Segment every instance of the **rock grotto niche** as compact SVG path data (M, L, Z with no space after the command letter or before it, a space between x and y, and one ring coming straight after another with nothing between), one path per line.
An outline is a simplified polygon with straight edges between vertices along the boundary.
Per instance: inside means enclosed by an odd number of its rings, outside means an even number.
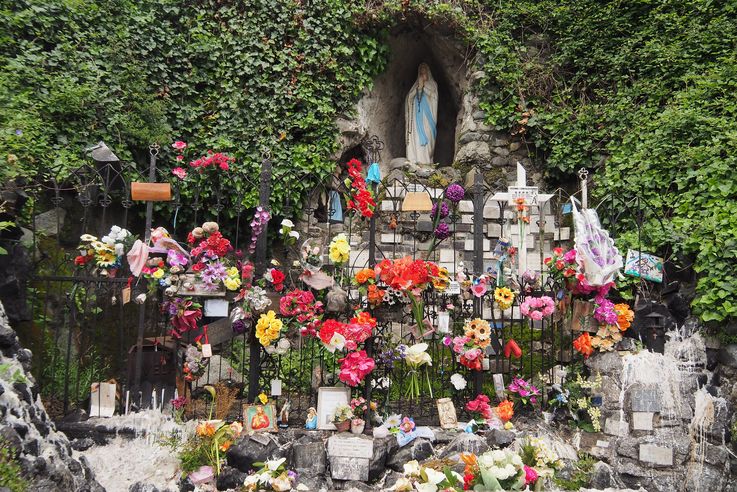
M386 70L375 80L373 86L358 103L356 120L342 120L338 122L341 131L342 157L367 134L377 135L385 144L381 159L382 171L384 175L390 170L391 159L406 157L405 126L405 103L408 94L418 76L418 66L422 63L427 63L438 88L437 127L433 161L440 166L449 166L455 161L457 130L463 117L462 99L468 85L463 47L451 37L428 31L420 32L406 29L392 34L389 40L390 56Z

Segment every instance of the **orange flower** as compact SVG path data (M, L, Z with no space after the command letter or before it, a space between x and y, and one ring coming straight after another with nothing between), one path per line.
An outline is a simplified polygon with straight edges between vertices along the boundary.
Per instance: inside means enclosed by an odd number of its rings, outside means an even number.
M627 304L621 303L614 305L614 309L618 316L617 324L620 331L624 332L630 327L632 322L634 318L634 313Z
M504 422L508 422L512 418L514 414L513 408L513 404L510 400L505 400L498 405L496 409L498 415L500 419Z
M363 269L356 273L355 277L357 284L363 284L370 280L375 279L375 273L373 269L365 268L367 269Z
M591 338L588 332L584 332L583 334L573 341L573 347L587 358L593 353L592 342Z
M373 284L368 286L367 297L370 304L375 307L381 304L383 300L384 295L385 291L380 289L375 285Z
M228 440L229 441L225 441L220 447L220 451L225 452L229 449L232 444L232 441Z
M466 466L464 472L465 474L471 473L478 468L478 463L476 454L471 453L460 453L460 457L463 462Z
M198 424L196 428L196 434L200 436L206 437L210 437L214 435L216 431L214 423L209 422L203 422Z
M350 320L354 323L366 325L370 325L372 327L376 327L377 323L377 320L371 316L368 312L363 311L359 313L358 312L357 316Z

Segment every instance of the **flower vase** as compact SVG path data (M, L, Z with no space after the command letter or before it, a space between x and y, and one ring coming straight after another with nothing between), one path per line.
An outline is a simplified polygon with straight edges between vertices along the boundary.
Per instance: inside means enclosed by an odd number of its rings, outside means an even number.
M346 432L350 430L351 428L351 421L349 420L343 420L345 421L333 423L335 426L338 432Z
M362 420L353 420L355 421L351 421L351 424L350 429L353 434L361 434L364 432L365 426L365 422Z

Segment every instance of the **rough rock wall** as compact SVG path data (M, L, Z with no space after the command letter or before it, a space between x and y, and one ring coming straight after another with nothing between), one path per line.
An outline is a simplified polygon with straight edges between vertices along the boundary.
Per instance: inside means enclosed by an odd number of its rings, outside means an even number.
M3 305L0 306L0 437L8 443L29 484L29 490L38 491L105 491L95 479L85 459L78 461L72 458L72 449L69 441L63 433L57 431L48 416L41 401L35 381L30 373L31 359L31 352L21 347L15 332L10 326Z

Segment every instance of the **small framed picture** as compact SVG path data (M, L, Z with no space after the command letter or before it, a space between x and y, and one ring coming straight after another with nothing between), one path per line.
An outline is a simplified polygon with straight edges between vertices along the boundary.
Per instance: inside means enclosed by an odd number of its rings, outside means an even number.
M337 430L332 421L336 408L340 405L349 405L350 401L350 389L342 387L320 387L318 390L318 404L317 408L318 418L318 430Z
M437 407L441 429L455 429L458 425L457 416L453 401L449 398L442 398L437 400Z
M259 403L255 404L243 404L243 414L245 429L249 432L277 432L277 419L275 405L272 403L262 404Z
M624 273L628 275L659 283L663 283L663 265L664 259L654 255L634 250L628 250L625 263Z

